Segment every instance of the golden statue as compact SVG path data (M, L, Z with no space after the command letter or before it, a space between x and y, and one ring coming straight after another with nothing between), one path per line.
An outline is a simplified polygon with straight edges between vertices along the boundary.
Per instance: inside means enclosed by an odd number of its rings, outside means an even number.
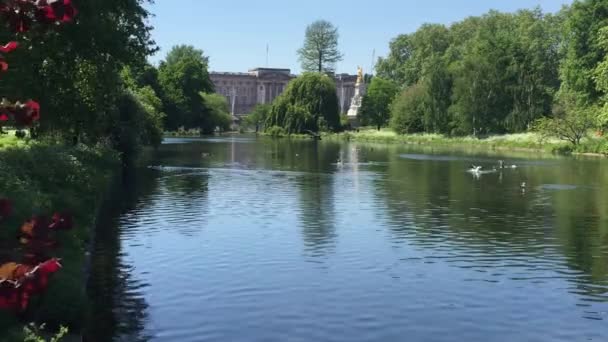
M359 66L356 68L358 69L357 74L358 78L357 76L357 82L358 84L363 83L363 69Z

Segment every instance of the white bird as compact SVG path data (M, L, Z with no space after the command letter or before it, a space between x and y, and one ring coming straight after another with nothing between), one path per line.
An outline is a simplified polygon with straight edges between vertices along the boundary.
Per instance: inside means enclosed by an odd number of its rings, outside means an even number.
M476 173L481 172L482 168L482 166L479 166L471 165L471 169L470 170L471 172L475 172Z
M525 189L527 185L526 182L522 182L520 186L522 189Z

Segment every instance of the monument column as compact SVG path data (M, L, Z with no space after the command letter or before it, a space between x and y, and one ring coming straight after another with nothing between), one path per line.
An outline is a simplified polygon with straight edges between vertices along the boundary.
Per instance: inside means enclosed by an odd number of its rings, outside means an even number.
M361 107L362 98L365 93L366 88L364 83L363 76L363 71L361 67L358 67L358 76L356 82L354 91L354 95L351 101L351 105L346 117L355 122Z

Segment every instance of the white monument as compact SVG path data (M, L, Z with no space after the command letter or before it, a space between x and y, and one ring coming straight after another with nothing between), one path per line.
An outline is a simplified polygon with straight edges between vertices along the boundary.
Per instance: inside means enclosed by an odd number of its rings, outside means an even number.
M351 105L347 113L347 117L351 123L355 123L362 104L362 99L365 94L366 88L363 77L363 71L361 67L358 67L357 79L355 86L355 92L351 102Z

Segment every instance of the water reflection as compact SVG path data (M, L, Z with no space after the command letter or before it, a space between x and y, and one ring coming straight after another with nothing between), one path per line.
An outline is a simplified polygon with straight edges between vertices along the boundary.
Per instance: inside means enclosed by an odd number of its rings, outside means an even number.
M92 286L98 320L111 322L92 330L119 340L198 341L308 341L312 340L351 341L429 340L444 341L532 340L537 341L607 340L608 311L608 197L601 191L608 183L608 162L590 159L577 160L535 155L476 153L405 146L243 138L215 138L211 140L172 140L160 149L151 164L159 167L139 173L133 189L126 188L116 218L100 236ZM518 166L473 177L466 172L474 162L489 168L502 160ZM143 313L127 320L126 314Z
M153 177L147 177L144 170L137 176L130 172L124 174L125 179L113 189L114 193L104 206L98 219L92 258L91 263L91 273L88 284L88 294L90 299L92 310L85 336L85 341L147 341L152 337L145 328L148 321L148 304L140 291L149 285L138 280L134 273L134 266L123 259L124 251L123 241L125 232L121 231L123 217L137 211L141 207L142 203L146 203L157 186L157 179Z

